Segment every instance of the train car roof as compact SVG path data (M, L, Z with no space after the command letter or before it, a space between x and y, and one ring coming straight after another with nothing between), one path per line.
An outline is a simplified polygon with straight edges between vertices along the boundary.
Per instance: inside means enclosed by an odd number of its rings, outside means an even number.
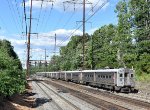
M83 72L81 73L88 72L118 72L119 70L124 71L128 71L132 69L124 68L120 68L118 69L104 69L90 70L84 70L78 71L80 70L74 71L65 71L51 72L36 72L39 73L78 73Z
M119 70L123 70L121 69L99 69L97 70L85 70L81 71L84 73L85 72L118 72Z
M77 73L82 71L60 71L63 73Z

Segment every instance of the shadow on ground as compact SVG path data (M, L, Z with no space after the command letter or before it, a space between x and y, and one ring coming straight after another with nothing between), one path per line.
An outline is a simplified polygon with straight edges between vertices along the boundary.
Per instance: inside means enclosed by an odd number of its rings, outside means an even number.
M51 102L52 100L53 99L49 99L44 97L42 98L36 98L36 99L33 105L33 108L37 108L38 106L42 106L44 104L48 102Z
M0 102L0 110L30 110L28 109L33 110L30 108L32 108L35 101L35 98L34 100L33 95L37 94L36 93L28 92L27 91L22 94L16 94L10 97L8 97L4 99L2 99L4 100Z

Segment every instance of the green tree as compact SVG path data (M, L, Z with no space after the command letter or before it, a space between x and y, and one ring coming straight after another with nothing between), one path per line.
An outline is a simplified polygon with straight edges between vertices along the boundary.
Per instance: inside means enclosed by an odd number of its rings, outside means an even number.
M12 47L10 42L5 40L0 40L0 95L6 96L10 96L14 94L15 93L19 93L24 91L25 87L25 74L22 72L22 68L20 60L18 58L17 54L14 52L13 47Z
M92 36L92 40L93 44L90 50L92 52L87 52L90 53L91 59L90 58L91 64L93 61L93 69L96 68L94 69L103 68L107 66L112 67L113 67L113 68L117 66L116 53L116 52L113 47L113 43L112 42L116 34L116 26L115 26L111 24L110 25L106 25L101 27L100 29L96 30Z
M132 15L132 26L134 34L134 36L136 44L136 52L138 56L137 57L137 68L139 72L140 73L144 73L142 72L149 73L150 73L150 65L149 60L150 62L150 56L149 58L150 54L150 1L148 0L130 0L130 12Z
M133 55L132 51L131 51L133 47L132 41L133 37L132 39L131 28L131 14L129 9L128 0L122 0L120 1L119 1L116 7L116 8L115 12L117 13L118 21L117 32L116 36L114 40L114 45L115 43L117 51L117 55L119 66L120 67L126 67L131 66L128 61L132 60L133 59L130 59Z

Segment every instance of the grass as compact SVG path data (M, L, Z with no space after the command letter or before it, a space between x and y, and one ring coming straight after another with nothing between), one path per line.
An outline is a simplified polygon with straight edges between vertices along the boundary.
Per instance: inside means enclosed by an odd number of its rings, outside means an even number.
M136 73L135 78L136 80L142 82L150 82L150 74L139 74L141 75L137 74Z

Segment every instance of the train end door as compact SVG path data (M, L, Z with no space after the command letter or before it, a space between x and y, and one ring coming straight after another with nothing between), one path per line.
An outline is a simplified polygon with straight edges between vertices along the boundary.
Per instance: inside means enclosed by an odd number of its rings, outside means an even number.
M120 87L124 86L124 71L123 70L119 70L117 73L117 86L121 86Z

